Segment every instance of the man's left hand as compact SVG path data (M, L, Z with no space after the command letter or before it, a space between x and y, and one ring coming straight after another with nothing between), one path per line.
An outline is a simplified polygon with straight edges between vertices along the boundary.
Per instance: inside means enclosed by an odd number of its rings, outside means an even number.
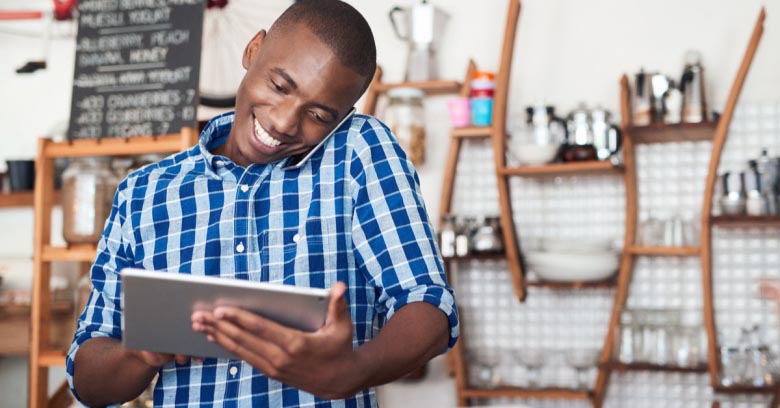
M338 281L331 289L327 320L324 326L315 332L309 333L286 327L240 308L230 307L217 307L211 312L197 311L192 314L192 329L206 334L208 340L217 343L271 378L326 399L348 398L361 389L359 360L357 352L352 348L353 326L344 296L346 285Z

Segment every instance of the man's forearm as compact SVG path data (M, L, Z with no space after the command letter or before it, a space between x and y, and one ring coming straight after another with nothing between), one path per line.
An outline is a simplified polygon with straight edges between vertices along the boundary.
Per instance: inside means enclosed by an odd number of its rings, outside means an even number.
M397 379L419 367L434 357L445 351L449 340L449 324L444 313L433 305L422 302L415 302L407 305L399 310L387 323L375 338L362 346L357 351L359 355L358 361L362 379L361 383L356 386L355 392L370 387L387 383Z
M77 393L84 403L90 406L102 406L115 403L119 403L134 399L147 387L157 372L158 368L150 366L134 356L131 352L124 348L120 341L112 338L104 337L89 340L82 344L75 356L73 383Z

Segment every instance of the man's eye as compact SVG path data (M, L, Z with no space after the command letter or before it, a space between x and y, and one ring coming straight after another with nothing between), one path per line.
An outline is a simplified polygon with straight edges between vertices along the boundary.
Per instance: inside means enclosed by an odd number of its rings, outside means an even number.
M285 88L273 81L271 81L271 83L274 89L278 92L283 94L287 94L287 92Z
M326 123L326 119L325 121L317 112L311 111L309 113L312 118L321 123Z

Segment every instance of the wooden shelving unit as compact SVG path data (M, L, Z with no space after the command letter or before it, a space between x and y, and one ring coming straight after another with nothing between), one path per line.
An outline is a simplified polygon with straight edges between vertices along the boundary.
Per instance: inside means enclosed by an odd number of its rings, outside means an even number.
M609 327L601 355L600 366L595 389L594 406L599 407L603 404L610 375L613 371L633 366L616 365L613 361L615 334L619 326L620 315L626 303L633 272L634 261L637 256L700 256L704 297L703 305L704 323L708 338L708 359L705 372L709 371L712 387L717 389L719 374L719 360L717 350L712 291L710 214L717 169L726 136L743 84L762 34L765 12L762 7L745 54L733 83L726 105L718 122L691 125L631 127L630 90L627 77L623 75L620 84L621 93L620 100L622 123L624 134L623 152L625 165L626 203L625 251L622 256L617 288ZM646 143L685 142L711 140L713 145L702 210L702 224L701 247L644 247L635 245L637 226L638 200L635 149L636 144ZM670 371L667 366L663 371Z
M623 167L614 165L608 161L586 161L582 162L576 162L554 163L536 166L503 167L498 170L498 173L503 176L546 176L563 175L597 173L618 173L623 171Z
M714 387L715 393L728 394L769 394L775 392L778 386L765 386L761 387L753 386L739 385L728 387L720 386Z
M505 259L505 255L501 253L487 253L481 254L477 253L464 256L456 256L452 257L444 258L445 261L458 262L472 261L473 260L479 261L496 260L500 260Z
M709 360L710 372L710 382L714 388L718 389L720 382L720 357L718 343L718 333L715 323L715 312L712 287L712 225L711 220L713 195L717 178L717 173L731 122L737 102L760 41L764 31L765 10L762 8L755 25L748 46L726 102L726 106L715 130L715 135L712 139L712 150L706 184L704 190L704 200L701 211L702 216L701 237L702 250L701 256L702 281L704 297L704 324L707 331L707 356Z
M585 281L563 282L541 281L536 281L526 280L525 285L528 287L536 287L557 290L568 290L591 289L613 288L616 286L617 282L615 278L611 278L603 281Z
M705 373L709 370L706 362L692 367L686 367L667 365L662 365L647 363L624 363L611 361L604 363L600 363L598 367L604 370L625 372L626 371L642 371L665 372L690 373Z
M636 245L629 247L628 252L633 255L654 256L698 256L700 253L700 247L687 246L683 247L652 246L637 246Z
M6 304L0 306L0 333L7 333L0 337L0 355L10 355L27 356L30 350L30 325L31 305L19 304ZM73 302L58 300L51 303L51 318L49 322L50 338L50 347L57 349L66 349L69 345L72 338L73 330L74 307Z
M647 144L658 143L681 142L711 141L718 122L704 122L702 123L686 123L671 125L652 124L648 126L628 126L627 131L631 134L635 144Z
M185 128L180 133L155 137L136 137L127 139L77 140L69 142L54 142L45 138L39 139L36 163L36 178L33 199L35 215L34 238L34 269L30 318L31 334L30 341L29 408L45 407L55 403L67 404L67 386L61 386L50 401L47 393L48 387L48 368L65 365L65 350L52 350L50 344L51 334L49 324L52 314L57 309L51 302L50 291L51 263L56 262L78 262L88 266L96 258L96 247L92 245L82 245L67 247L59 247L51 246L51 224L52 208L56 202L56 194L53 187L54 159L64 157L105 156L120 156L153 153L168 153L181 151L194 145L197 141L197 134L193 129Z
M560 388L551 388L531 389L511 387L498 387L500 388L486 389L468 388L461 391L466 398L522 398L545 399L560 399L583 400L589 400L593 394L589 391Z
M32 207L34 200L34 193L30 191L28 192L18 192L0 193L0 209L5 208L15 208ZM57 191L54 196L54 205L59 205L61 202L61 192Z
M721 215L719 216L712 216L710 219L710 224L716 226L724 228L757 227L776 227L780 226L780 216L746 216L748 215L734 216Z
M491 127L483 126L485 127L472 127L456 128L452 129L451 134L452 138L487 138L491 136Z

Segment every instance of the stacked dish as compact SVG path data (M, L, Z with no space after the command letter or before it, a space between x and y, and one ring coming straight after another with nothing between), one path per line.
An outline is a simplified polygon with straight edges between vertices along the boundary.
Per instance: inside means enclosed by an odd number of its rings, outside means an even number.
M607 280L617 272L619 265L619 252L612 247L611 241L603 240L572 240L544 238L539 243L536 249L524 252L524 256L526 267L536 274L541 280L555 282L590 282Z

